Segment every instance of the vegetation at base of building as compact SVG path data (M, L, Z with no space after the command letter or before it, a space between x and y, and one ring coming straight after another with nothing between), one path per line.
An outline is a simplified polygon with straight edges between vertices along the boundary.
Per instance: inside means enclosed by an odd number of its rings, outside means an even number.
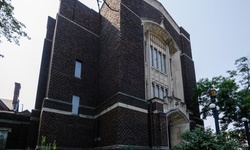
M213 129L208 128L206 129L198 128L192 129L194 130L184 132L181 136L181 140L182 140L180 144L175 146L174 147L172 150L236 150L240 149L243 150L248 148L244 147L243 146L238 139L231 135L235 133L228 133L214 134L212 130Z
M126 149L127 150L132 150L131 146L129 144Z
M194 99L198 99L200 106L202 106L201 113L204 120L208 116L212 116L212 110L208 107L211 103L211 99L208 94L208 90L213 88L217 91L216 100L216 104L219 108L218 112L220 117L219 120L222 132L228 130L228 125L231 124L234 126L234 131L238 133L238 135L245 134L244 129L244 123L242 122L242 118L245 117L250 120L250 105L250 62L249 58L245 57L241 57L235 61L235 70L227 71L228 75L227 77L221 76L213 77L212 79L204 78L200 79L197 84L195 91ZM245 136L238 136L241 137L245 138ZM244 141L244 139L241 140Z
M14 42L15 44L19 45L19 41L21 37L25 37L29 39L30 39L26 32L23 31L23 28L25 28L25 25L21 22L16 19L13 12L14 11L14 7L11 4L11 0L1 0L0 3L0 43L2 42L1 38L4 37L10 42Z
M50 149L55 150L56 150L56 141L54 140L53 144L49 143L46 143L46 137L44 136L42 136L41 146L41 150L52 150Z
M3 135L0 135L0 149L4 149L5 148L6 140Z

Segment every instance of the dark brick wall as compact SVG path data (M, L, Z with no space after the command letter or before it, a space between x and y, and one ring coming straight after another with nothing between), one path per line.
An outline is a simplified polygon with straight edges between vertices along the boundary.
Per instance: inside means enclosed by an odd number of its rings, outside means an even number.
M51 99L45 99L43 105L43 107L48 108L60 110L68 112L72 112L72 103L69 103L57 100ZM80 105L78 111L79 114L90 115L92 116L95 115L95 109L93 108Z
M143 146L148 145L148 124L147 120L148 118L146 113L144 113L119 107L114 109L101 116L96 119L97 126L96 133L96 138L100 137L100 141L96 141L96 147L100 147L119 144L124 145L138 145ZM147 104L146 102L126 94L118 93L101 105L96 108L96 114L100 114L104 110L109 107L119 102L130 105L147 110Z
M187 106L188 110L189 108L197 118L200 118L199 110L199 106L198 104L193 98L194 89L196 85L196 81L194 67L194 62L187 57L188 56L183 55L181 56L182 72L184 88L184 96L185 102Z
M186 38L190 38L189 34L188 33L185 29L181 27L181 33L185 35L187 37L183 37L185 36L181 35L181 41L182 45L181 48L182 52L181 59L182 73L184 88L184 97L187 108L193 113L192 117L193 116L197 118L196 120L198 124L203 125L203 122L199 120L200 116L199 105L197 101L193 98L194 90L196 83L195 70L194 63L192 59L191 43Z
M69 19L83 27L98 35L100 34L100 17L98 13L92 9L88 8L88 7L77 0L61 0L60 8L59 13Z
M115 104L116 103L120 102L123 103L137 107L144 109L147 109L148 105L147 107L147 102L143 100L139 99L136 98L131 96L132 95L128 95L123 93L118 93L116 94L109 99L107 100L96 108L96 114L97 114L109 107Z
M28 132L27 141L27 147L32 148L32 149L36 147L38 138L39 122L40 115L41 111L39 110L34 110L33 108L30 119L30 123Z
M166 114L164 113L150 113L149 116L149 129L150 145L151 147L160 146L168 146L168 136L167 129Z
M38 85L37 90L36 101L35 105L35 109L41 109L42 104L43 100L46 96L46 92L48 79L49 68L51 53L53 36L54 32L55 25L55 21L53 18L49 17L48 16L47 28L46 39L45 37L44 43L42 56L40 70Z
M102 6L101 13L102 17L96 12L88 8L76 0L61 0L60 10L56 22L52 20L48 22L48 26L47 38L51 40L55 31L54 45L52 53L49 72L49 60L52 43L49 40L45 41L43 59L47 61L41 67L41 72L38 89L36 109L41 109L43 101L43 107L55 109L68 112L71 112L72 106L72 95L80 96L80 102L79 113L86 115L95 116L109 107L119 102L141 108L145 109L149 108L145 99L144 40L143 28L140 18L145 18L160 24L162 13L142 0L106 0L110 7L118 11L113 11L105 5ZM167 146L167 131L166 114L161 113L153 114L148 114L120 107L116 108L94 119L88 119L77 116L59 114L43 111L41 117L39 136L40 140L42 135L47 137L47 141L51 143L56 139L58 147L74 147L79 148L100 147L120 144L121 145L129 145L148 146L151 142L151 146ZM197 116L191 116L192 120L198 117L198 106L191 105L192 90L195 85L194 63L183 54L181 58L183 76L185 100L189 109L191 109ZM173 28L166 18L164 18L164 25L182 52L192 58L191 47L190 43ZM82 79L74 78L75 61L77 60L82 61ZM159 103L155 103L151 106L154 110L163 111L163 106ZM49 73L48 92L48 99L42 100L46 95L47 79ZM180 31L189 38L189 34L181 27ZM31 122L34 126L33 131L38 122Z
M99 99L99 103L101 103L116 93L119 92L120 86L120 69L119 69L121 53L120 52L120 45L121 47L120 40L120 27L119 23L120 17L120 13L118 12L112 11L105 5L103 5L102 8L101 12L102 16L102 25L101 30L100 40L99 69L99 92L100 94ZM113 0L111 1L107 1L110 6L115 9L119 10L120 4L119 5L120 0Z
M113 109L107 113L97 118L97 119L99 122L99 126L97 126L97 130L98 130L96 138L100 137L100 140L95 142L95 146L97 147L101 147L106 146L118 144L117 139L118 141L118 136L119 120L118 122L119 114L118 109Z
M120 91L139 98L144 99L145 99L145 83L144 54L143 27L141 24L141 20L126 8L122 5L121 6L121 23L120 21L121 29L121 45L120 49L121 53L120 62L121 63L120 67L121 79L120 77L121 83L121 87Z
M56 37L55 37L53 54L50 77L48 97L51 98L65 101L71 103L72 99L72 95L76 95L80 97L80 104L87 106L95 106L96 104L98 80L98 56L99 42L98 37L92 34L62 17L58 15L56 30ZM74 77L75 61L77 60L82 61L82 78L80 79Z
M119 116L118 121L119 121L118 134L118 141L117 143L125 145L133 145L148 146L149 139L148 134L148 121L147 123L148 118L147 114L142 112L131 110L124 108L120 108L122 107L118 108L119 114L118 112Z
M182 44L181 51L182 51L182 53L186 54L189 57L192 59L192 50L191 50L191 43L190 43L191 42L186 39L186 37L188 38L189 36L188 33L183 28L180 28L181 29L181 33L184 34L184 36L183 35L181 35L181 44ZM186 37L183 37L186 36ZM195 73L195 72L194 73Z
M100 147L114 145L131 145L148 146L148 132L147 114L145 113L140 112L119 107L118 107L114 109L97 118L99 123L99 129L98 127L100 140L96 142L96 147Z
M30 116L27 116L20 113L2 112L0 112L0 117L2 121L0 123L0 128L8 128L12 130L8 134L6 146L6 149L25 149L26 147L27 138L29 126Z
M94 120L92 119L80 118L79 116L65 115L47 112L43 112L42 114L40 130L39 142L39 146L41 143L41 136L46 136L46 139L47 143L53 143L54 139L56 142L57 147L81 148L83 148L94 147Z

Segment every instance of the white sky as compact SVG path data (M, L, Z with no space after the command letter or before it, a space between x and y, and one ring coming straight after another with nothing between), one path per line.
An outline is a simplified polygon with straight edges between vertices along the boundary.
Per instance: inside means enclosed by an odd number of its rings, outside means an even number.
M212 78L213 76L224 75L225 77L227 70L234 69L234 61L243 56L249 56L250 48L249 49L250 37L250 1L248 0L190 0L159 0L177 23L179 26L183 26L191 35L191 42L193 55L193 59L195 62L197 80L201 78ZM12 0L12 4L15 8L15 17L26 25L26 29L25 30L32 39L28 40L24 38L20 41L20 46L7 42L2 37L3 43L0 43L0 54L2 54L6 57L0 59L0 98L13 99L14 82L18 82L21 83L20 100L24 110L34 108L37 89L38 78L40 69L41 56L46 29L47 17L51 15L54 19L59 8L59 0ZM96 0L80 0L89 7L97 9L97 5ZM214 126L214 122L210 120L205 122L207 126Z

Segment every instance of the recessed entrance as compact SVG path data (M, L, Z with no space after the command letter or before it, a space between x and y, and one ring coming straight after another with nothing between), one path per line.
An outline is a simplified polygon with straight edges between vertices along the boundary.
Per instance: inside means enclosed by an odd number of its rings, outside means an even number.
M180 143L181 139L180 137L183 132L190 129L190 125L188 120L186 116L182 113L181 112L176 110L171 112L167 115L168 125L168 131L169 143L169 147L171 148L179 143Z

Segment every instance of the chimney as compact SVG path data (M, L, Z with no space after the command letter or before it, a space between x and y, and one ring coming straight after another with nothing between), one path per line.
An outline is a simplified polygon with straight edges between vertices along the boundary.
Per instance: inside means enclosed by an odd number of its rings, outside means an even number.
M19 96L19 93L21 88L21 84L16 82L15 81L15 85L14 92L12 106L13 104L13 109L16 113L18 111L19 103L19 98L18 100Z

